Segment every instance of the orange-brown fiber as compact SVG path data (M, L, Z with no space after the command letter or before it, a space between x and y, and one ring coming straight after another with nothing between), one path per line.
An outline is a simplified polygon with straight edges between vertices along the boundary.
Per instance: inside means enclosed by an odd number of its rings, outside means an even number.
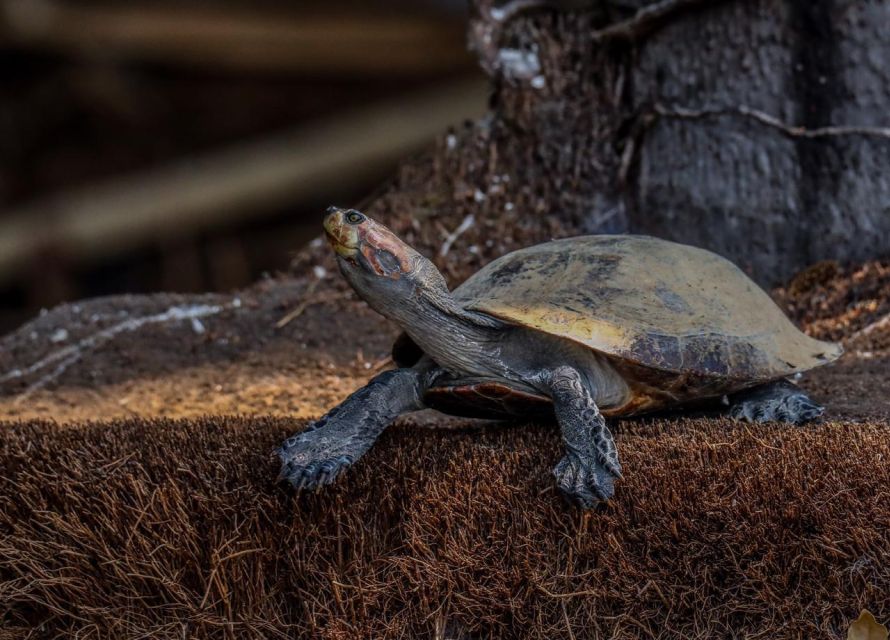
M868 606L881 621L890 618L890 426L829 422L816 427L744 426L723 419L622 422L616 431L626 476L613 501L600 512L584 514L561 503L549 471L561 453L555 426L464 428L449 431L395 427L343 480L323 492L295 497L273 482L278 469L268 452L295 429L291 419L229 418L189 420L124 420L74 429L38 422L7 427L0 443L0 638L19 638L39 623L40 637L185 637L431 638L438 625L469 637L520 638L668 638L705 637L840 638L861 607Z

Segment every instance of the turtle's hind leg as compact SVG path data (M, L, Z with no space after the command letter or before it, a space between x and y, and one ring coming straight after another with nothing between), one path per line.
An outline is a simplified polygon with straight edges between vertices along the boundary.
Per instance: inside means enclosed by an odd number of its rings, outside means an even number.
M798 425L814 420L823 414L824 408L814 402L796 385L786 380L780 380L738 393L730 398L731 407L729 413L731 417L751 422L759 422L780 421Z
M344 470L360 458L373 444L385 428L400 414L423 408L422 399L428 373L414 369L398 369L381 373L324 416L309 426L306 430L287 439L276 452L282 463L279 479L286 479L297 489L312 488L329 484Z

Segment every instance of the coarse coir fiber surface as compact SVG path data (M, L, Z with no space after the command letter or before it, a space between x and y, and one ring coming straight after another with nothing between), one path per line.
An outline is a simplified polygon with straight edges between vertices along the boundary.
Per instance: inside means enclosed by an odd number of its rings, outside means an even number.
M10 426L2 436L0 495L0 637L189 638L275 637L324 638L436 637L629 638L840 638L861 607L870 607L880 620L890 618L890 428L885 424L827 424L806 428L746 426L722 419L624 421L616 430L626 476L609 506L586 516L559 501L549 471L562 452L553 426L472 426L445 431L396 426L344 480L323 493L295 496L274 482L276 467L268 452L294 427L287 419L216 418L191 420L120 421L71 429L44 422Z

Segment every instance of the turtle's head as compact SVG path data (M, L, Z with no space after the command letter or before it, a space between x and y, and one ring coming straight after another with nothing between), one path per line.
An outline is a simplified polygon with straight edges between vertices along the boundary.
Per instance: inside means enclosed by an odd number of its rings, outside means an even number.
M324 227L329 242L336 253L341 272L353 288L374 310L399 324L422 350L443 367L463 370L477 358L478 340L489 339L489 329L502 330L502 323L489 316L464 309L451 295L444 278L433 263L401 240L389 229L357 211L331 207L324 221ZM462 350L455 345L466 345Z
M329 242L341 260L341 267L344 262L365 272L369 275L394 280L407 276L415 270L415 264L419 254L401 240L387 228L357 211L330 207L324 222L324 228Z
M436 299L449 295L444 279L432 263L400 239L388 228L355 210L330 207L324 222L324 228L329 242L337 255L341 271L353 287L373 308L389 317L394 317L395 310L417 302L419 298L431 297Z

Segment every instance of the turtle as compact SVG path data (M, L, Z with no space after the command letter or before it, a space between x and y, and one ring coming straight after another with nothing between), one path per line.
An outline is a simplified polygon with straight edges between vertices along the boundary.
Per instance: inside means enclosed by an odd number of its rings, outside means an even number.
M360 458L398 415L430 407L457 416L492 418L556 417L566 452L553 469L557 487L571 502L587 510L611 498L623 469L606 419L712 403L736 419L800 424L819 418L824 410L791 380L799 373L833 361L841 355L841 346L811 338L796 328L770 297L729 260L704 249L643 235L589 235L554 240L508 253L486 265L451 292L435 265L382 224L356 210L331 207L324 221L324 230L345 279L368 305L403 329L392 350L396 368L380 373L303 431L287 439L277 451L282 464L280 477L300 490L328 485Z

